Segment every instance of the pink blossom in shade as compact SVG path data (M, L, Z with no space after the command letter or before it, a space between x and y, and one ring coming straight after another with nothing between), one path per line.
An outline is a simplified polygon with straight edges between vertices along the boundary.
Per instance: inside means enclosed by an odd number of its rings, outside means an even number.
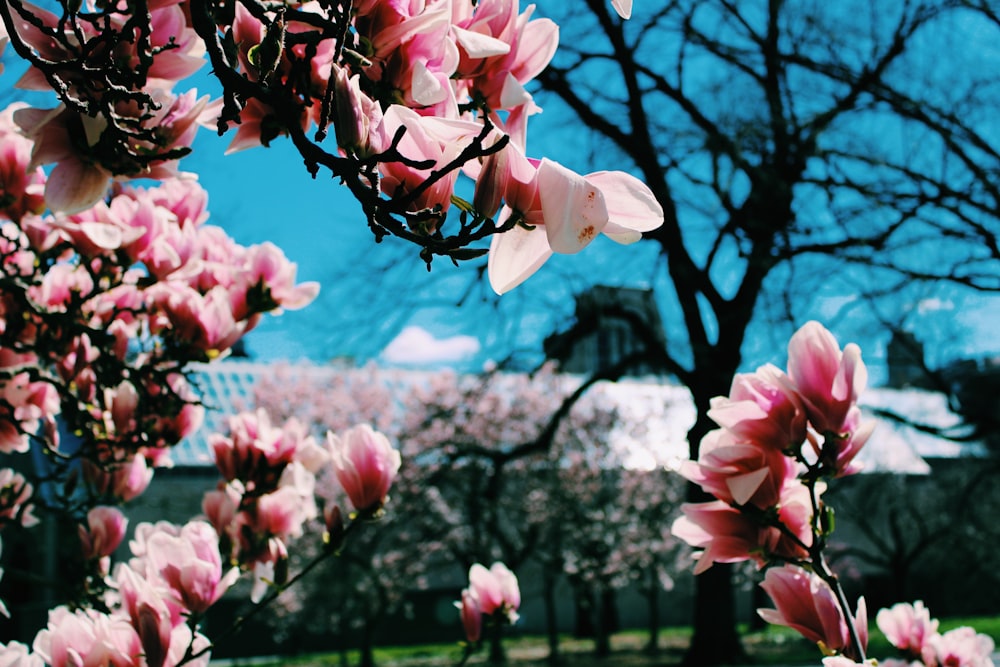
M58 607L49 611L48 626L36 635L33 644L33 650L49 667L136 667L139 663L143 650L139 636L128 620L121 616L103 614L91 609L71 611L65 607Z
M123 502L127 502L139 496L145 491L152 479L154 471L147 463L145 456L141 455L130 455L124 460L119 462L100 464L85 460L82 466L84 476L98 495L109 495Z
M682 464L680 472L683 476L701 486L706 492L727 503L734 505L744 505L751 504L761 509L767 509L778 505L781 491L788 481L796 477L797 466L794 460L777 450L752 443L738 441L730 431L716 430L706 435L701 442L698 462L687 461Z
M491 286L499 295L514 288L536 271L553 252L567 254L577 253L588 245L600 232L619 243L628 244L639 240L644 232L652 231L664 223L662 209L649 189L638 179L623 172L597 172L582 176L544 158L537 167L536 186L542 217L534 219L535 229L516 228L510 232L493 236L489 254L488 270Z
M734 377L729 396L713 398L708 416L719 425L735 434L739 439L781 451L797 448L806 438L806 415L801 401L784 373L775 366L769 364L759 368L753 374L738 374Z
M30 647L17 641L12 641L6 644L0 643L0 664L3 667L45 667L43 659L39 656L30 652ZM0 40L0 51L2 51L2 40ZM2 30L2 23L0 23L0 30Z
M87 517L87 526L78 526L79 535L81 543L83 558L87 560L99 559L110 555L114 552L125 537L128 521L121 511L114 507L108 506L98 506L89 511Z
M23 136L12 118L17 109L26 108L27 104L15 103L0 112L0 214L16 222L29 213L40 214L45 210L44 195L45 174L40 167L29 168L33 146L32 141Z
M518 582L515 575L502 563L496 562L489 569L478 563L471 567L469 573L469 588L474 594L481 613L488 616L501 613L512 623L517 620L517 611L521 600Z
M841 655L830 656L824 657L822 661L823 667L919 667L916 663L912 665L905 661L893 659L882 660L868 659L863 662L856 662L854 659Z
M360 74L351 76L347 69L332 64L334 76L335 131L339 147L346 152L364 158L380 153L388 147L391 137L386 136L383 125L383 114L380 104L360 90Z
M193 521L186 524L176 536L168 532L155 532L145 540L147 567L162 578L185 609L195 613L202 613L218 600L239 575L235 568L224 574L219 551L219 538L212 526L202 521Z
M464 589L461 594L461 601L456 603L459 609L463 626L467 640L471 643L478 642L481 636L482 630L482 619L483 613L479 606L475 592L470 589Z
M366 424L362 424L349 429L340 436L327 432L327 446L331 455L332 467L338 481L356 510L363 512L378 510L384 503L401 464L400 454L390 443L387 437Z
M876 616L876 623L881 631L892 645L912 657L923 660L925 664L932 664L933 656L929 654L929 641L937 632L939 621L931 618L929 610L925 607L922 601L912 603L898 603L889 608L881 609Z
M13 521L18 521L23 527L30 527L37 524L38 520L32 513L33 508L31 501L33 494L33 487L22 474L11 468L0 468L0 528Z
M867 373L858 345L848 344L842 352L833 335L816 321L809 321L794 334L788 344L788 374L802 399L810 421L816 430L822 434L829 432L839 434L843 432L847 420L867 382Z
M714 563L730 563L754 560L761 568L772 558L798 559L808 557L808 551L803 545L811 545L812 535L810 521L812 513L808 488L797 482L784 485L779 498L777 519L787 528L789 535L775 526L764 525L758 517L752 516L720 500L703 503L686 503L681 506L683 515L674 521L670 533L703 552L697 555L696 575L706 570Z
M165 321L169 323L167 329L176 341L202 353L209 359L217 357L231 348L247 330L247 323L237 321L234 316L230 292L220 284L203 294L186 285L172 281L155 284L146 291L154 308L165 316Z
M768 570L761 585L774 602L776 609L758 609L758 614L769 623L790 627L826 650L844 653L851 656L852 644L849 629L834 592L818 575L788 564ZM853 623L862 644L862 649L867 648L867 614L863 598L859 600Z
M941 634L936 634L927 639L928 652L934 661L925 664L941 667L993 667L992 655L995 648L995 644L992 638L987 635L978 633L971 627L963 626Z
M611 0L611 4L620 17L627 20L631 17L633 3L632 0Z
M173 631L176 626L184 623L183 609L169 598L169 589L158 589L155 584L159 580L155 578L150 580L135 571L127 565L120 565L115 572L115 579L121 599L121 607L139 636L146 665L150 667L161 667L166 663L174 635Z

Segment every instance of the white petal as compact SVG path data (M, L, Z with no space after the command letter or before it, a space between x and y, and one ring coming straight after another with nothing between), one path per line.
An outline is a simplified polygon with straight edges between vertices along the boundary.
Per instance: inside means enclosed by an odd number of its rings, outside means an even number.
M523 86L514 76L508 73L501 91L500 104L502 109L513 109L526 104L532 101L532 97Z
M552 254L545 233L537 227L531 230L518 226L504 233L493 235L488 260L488 275L491 286L497 294L502 294L511 290L518 286L539 269Z
M510 44L499 39L480 33L453 26L452 30L457 42L470 58L478 59L507 54L510 50Z
M441 83L427 67L424 63L418 61L414 67L411 82L411 95L414 101L425 106L430 106L447 99L448 92Z
M616 236L625 236L620 242L630 242L626 231L641 232L651 231L661 226L664 219L662 208L649 188L640 180L626 173L618 171L612 172L603 171L590 174L585 177L587 181L597 187L604 194L609 216L609 226L604 232L617 241Z
M578 252L589 244L608 224L608 211L602 191L582 176L554 162L543 159L538 170L538 186L545 228L550 248L557 253L570 254Z
M612 6L621 17L626 20L630 18L632 11L632 0L612 0Z

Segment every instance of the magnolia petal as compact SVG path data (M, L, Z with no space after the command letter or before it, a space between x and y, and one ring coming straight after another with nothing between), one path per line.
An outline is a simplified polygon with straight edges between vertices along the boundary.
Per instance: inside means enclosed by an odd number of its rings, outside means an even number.
M74 158L58 163L53 169L46 183L45 190L46 205L53 211L69 214L81 212L96 204L106 193L110 178L108 173L98 167L86 165Z
M624 19L629 19L631 15L633 2L630 0L612 0L611 4L617 13Z
M112 224L93 221L80 223L80 229L86 236L89 241L99 248L106 250L114 250L120 248L124 240L123 232L121 228Z
M653 230L661 226L664 220L663 210L650 189L641 180L621 171L602 171L589 174L585 177L587 181L598 188L604 195L609 215L609 229L604 232L610 236L614 234L624 234L626 229L636 232L645 232Z
M512 75L508 73L504 82L500 98L500 104L502 109L513 109L532 102L532 97L518 80Z
M427 67L424 63L418 61L413 68L411 83L411 95L414 101L423 106L431 106L445 100L448 95L448 91Z
M538 170L538 188L546 233L550 248L556 253L569 254L578 252L588 245L608 224L608 213L604 196L599 188L580 175L554 162L543 159Z
M755 471L741 475L733 476L726 480L726 484L733 496L733 500L740 505L744 505L750 500L766 479L771 471L767 468L762 468Z
M536 272L548 259L552 254L545 234L537 227L531 230L517 226L501 234L493 234L488 259L488 275L491 286L497 294L502 294L515 288Z
M510 50L510 44L494 37L480 33L453 26L452 30L456 41L470 58L478 59L507 54Z

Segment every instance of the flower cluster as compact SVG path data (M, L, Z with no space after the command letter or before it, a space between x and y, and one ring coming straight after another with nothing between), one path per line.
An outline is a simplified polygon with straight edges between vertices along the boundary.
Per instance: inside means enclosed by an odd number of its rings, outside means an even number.
M49 150L19 132L14 120L26 107L17 104L0 114L0 362L0 453L27 452L33 438L48 450L55 478L76 458L84 461L83 473L95 497L117 502L134 498L150 483L151 466L168 463L169 448L201 423L202 409L184 373L188 364L222 357L268 311L305 306L317 294L316 284L295 284L295 268L273 244L245 247L234 242L220 228L207 224L206 195L194 178L168 179L150 188L114 187L109 197L75 213L47 213L43 193L55 177L34 164L33 156ZM60 432L75 434L72 442L60 443ZM56 428L57 414L67 428Z
M343 181L360 201L378 238L390 232L421 244L431 253L474 256L486 250L465 251L470 242L504 231L490 250L490 281L498 292L508 291L534 272L551 253L576 253L600 233L627 244L663 223L663 211L644 183L619 171L581 176L553 162L526 158L527 120L540 111L526 87L550 62L558 45L558 26L549 19L533 18L534 4L521 10L518 0L434 0L407 2L364 1L344 5L310 2L265 3L249 0L233 3L181 0L141 5L129 3L67 9L64 17L21 0L0 3L0 13L19 52L31 65L19 86L56 92L62 103L54 109L21 108L13 116L24 133L34 141L28 166L54 165L42 189L47 207L70 215L91 208L103 198L111 180L177 177L178 159L187 153L199 125L213 125L223 132L235 126L230 152L269 143L280 136L290 136L314 174L322 165ZM192 90L178 94L174 89L203 65L207 56L225 94L214 103ZM461 228L448 240L440 233L453 201L460 207ZM454 196L460 172L476 182L472 204ZM631 3L616 0L612 5L622 18L631 14ZM335 146L324 144L332 126Z
M98 604L72 609L64 605L50 611L48 626L35 637L31 653L24 647L12 645L0 649L5 658L18 653L26 661L42 660L48 665L107 664L123 667L158 667L182 664L207 664L211 643L198 630L201 617L229 588L243 572L252 572L256 582L251 597L258 602L271 585L280 590L288 581L288 543L302 535L305 521L318 515L314 478L329 468L338 479L345 479L337 458L347 456L337 448L331 452L316 443L294 418L280 426L272 425L266 413L260 410L231 417L229 435L215 434L211 439L218 469L224 478L218 489L205 493L203 504L205 516L180 526L165 522L139 524L129 545L132 558L110 569L110 558L124 539L127 520L116 507L94 507L79 530L83 559L95 565L94 589ZM358 475L368 484L371 467L381 469L379 487L382 496L368 506L365 518L382 505L400 462L398 452L385 448L375 432L355 442L352 456L358 463ZM350 527L340 529L341 538ZM327 549L320 557L334 553Z
M684 516L675 522L672 532L702 550L695 572L705 571L714 562L736 562L753 559L761 566L775 560L791 561L808 558L816 530L824 519L813 504L823 490L820 478L845 476L860 469L853 460L871 432L871 424L863 421L856 401L866 382L866 371L857 345L848 345L842 352L833 336L817 322L809 322L793 335L789 344L788 374L769 364L753 373L735 376L729 397L714 398L709 415L723 428L710 432L702 441L698 460L683 463L681 473L717 499L711 502L683 506Z
M809 322L795 333L788 344L788 373L768 364L751 374L735 376L729 396L714 399L708 415L722 427L702 439L698 461L686 461L679 472L716 499L709 502L682 505L684 515L673 523L673 533L701 551L695 571L700 573L715 564L754 560L759 567L785 564L768 570L763 585L778 608L760 611L765 620L793 627L828 651L862 659L867 641L867 617L863 599L852 615L822 555L826 539L832 529L831 515L820 499L827 480L859 471L855 458L871 433L871 424L862 420L857 400L868 379L858 346L850 344L842 350L830 332L816 322Z
M931 618L930 613L920 600L912 603L899 603L889 608L880 610L876 617L878 627L893 646L899 650L901 657L884 660L879 663L891 667L902 667L918 665L929 667L993 667L992 654L995 648L994 641L989 636L976 632L973 628L964 626L942 633L938 632L939 620Z
M496 562L488 569L477 562L469 570L469 586L461 592L461 600L455 604L459 609L466 636L470 644L475 644L481 637L484 617L495 623L514 624L518 618L517 610L521 600L517 578L502 562Z

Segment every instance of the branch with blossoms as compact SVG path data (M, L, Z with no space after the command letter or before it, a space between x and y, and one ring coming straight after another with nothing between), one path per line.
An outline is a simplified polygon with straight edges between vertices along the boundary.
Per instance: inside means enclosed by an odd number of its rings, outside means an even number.
M552 252L575 253L602 232L626 244L663 223L662 210L644 184L623 172L601 172L584 177L551 162L526 158L527 120L540 110L526 88L550 61L558 44L558 26L548 19L532 19L534 5L519 13L518 0L452 0L411 6L373 1L272 4L255 0L116 3L98 6L63 4L61 15L20 0L0 2L0 16L13 49L30 67L17 85L56 93L58 108L22 110L17 122L43 146L33 154L33 164L55 164L44 198L52 209L71 213L90 207L102 197L109 180L176 176L179 159L188 153L199 124L235 134L229 151L269 144L280 137L291 139L313 178L322 169L348 187L359 203L377 241L391 234L418 244L428 265L436 254L458 261L487 253L475 243L497 234L490 251L490 281L498 292L509 290L536 270ZM217 101L174 89L203 65L207 56L223 96ZM460 174L476 183L471 201L455 195ZM615 10L627 18L631 3L614 2ZM451 209L459 224L445 224Z
M400 464L399 454L382 435L365 426L349 429L340 436L329 434L325 445L318 444L295 419L273 426L263 410L231 417L229 435L216 434L212 439L216 464L223 478L217 489L204 494L204 516L180 526L164 522L139 524L130 543L131 558L110 569L110 558L125 537L127 521L119 509L103 506L92 509L79 532L83 559L94 566L88 598L50 610L48 624L34 639L31 653L16 642L0 648L5 656L22 653L26 664L112 664L120 667L206 665L215 641L236 631L326 559L337 555L352 533L381 514ZM322 509L325 517L324 549L294 575L288 572L288 545L303 534L303 524L319 513L314 492L317 477L332 476L354 509L347 518L339 505L328 504ZM242 574L251 574L255 582L251 596L254 605L211 639L200 632L202 618Z
M808 322L789 341L787 373L771 365L734 377L730 396L714 398L709 415L720 427L703 438L698 460L683 463L679 472L716 500L682 505L683 516L674 522L672 532L699 550L696 575L715 564L752 560L766 571L761 585L777 608L757 610L766 621L793 628L822 649L827 667L840 667L867 662L868 618L863 597L853 611L836 574L830 568L825 551L834 529L834 510L821 499L827 482L861 471L855 459L872 432L872 422L863 420L857 401L868 380L860 349L851 343L842 350L831 333L816 322ZM988 664L993 642L967 628L947 639L935 639L940 648L931 650L929 640L937 626L919 603L879 611L877 622L890 641L913 659L923 659L925 664ZM947 662L960 653L970 661Z

